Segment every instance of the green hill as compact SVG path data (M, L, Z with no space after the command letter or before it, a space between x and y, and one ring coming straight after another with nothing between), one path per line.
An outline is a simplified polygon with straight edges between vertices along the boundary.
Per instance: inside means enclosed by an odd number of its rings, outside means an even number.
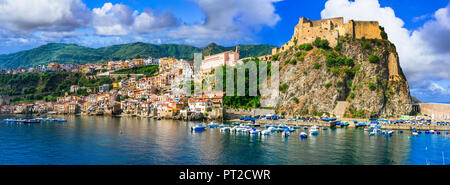
M187 45L165 44L157 45L139 42L129 44L115 45L96 49L87 47L80 46L73 44L51 43L29 50L6 55L0 55L0 68L6 68L10 69L31 67L48 63L53 62L72 64L101 63L111 60L123 60L133 58L137 56L146 57L152 56L157 58L166 57L176 57L176 58L192 60L193 58L193 53L202 52L204 55L215 54L226 51L235 50L236 47L226 47L217 45L213 43L204 48L199 48ZM269 54L274 46L266 45L240 45L241 58L259 56Z

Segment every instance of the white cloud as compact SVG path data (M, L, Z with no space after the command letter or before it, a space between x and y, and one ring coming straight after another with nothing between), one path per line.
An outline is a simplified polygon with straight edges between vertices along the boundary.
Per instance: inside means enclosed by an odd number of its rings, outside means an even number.
M173 15L174 14L169 13L157 14L152 10L148 9L141 13L142 14L136 16L134 24L134 28L137 33L146 33L154 31L156 31L164 29L169 28L176 25L176 21Z
M0 0L0 23L4 24L5 28L16 31L52 30L63 31L71 31L77 28L87 25L90 20L90 11L81 0Z
M214 40L227 39L234 40L243 38L249 35L253 31L258 31L263 26L273 26L277 24L281 18L275 11L274 3L281 0L247 0L243 1L239 0L229 0L225 1L221 0L194 0L204 13L206 18L203 24L189 25L182 25L177 29L169 33L170 37L178 39L184 39L187 41L195 40L196 43L206 42L210 42Z
M93 25L98 35L110 36L114 36L127 35L131 33L147 33L164 29L168 28L175 25L176 21L172 14L168 13L160 14L156 14L153 10L148 9L141 13L137 11L132 11L127 5L119 4L105 3L102 8L97 8L93 9L94 16L93 19Z
M428 88L429 90L435 94L441 94L446 95L450 94L450 90L447 89L443 87L436 83L431 83L429 87Z
M321 13L322 18L342 17L346 20L352 19L357 20L373 20L377 21L384 27L389 36L389 40L395 44L400 57L400 63L407 78L410 83L412 88L418 88L422 89L434 81L443 81L443 83L450 84L450 78L448 70L450 67L450 62L448 58L450 57L450 5L437 11L434 15L432 20L427 21L422 27L416 30L410 31L404 28L404 22L396 16L394 10L389 7L381 7L378 0L357 0L353 1L343 0L328 0L325 5L325 9Z
M132 10L128 6L121 4L117 4L113 5L112 3L105 3L102 8L97 8L93 9L94 16L93 17L93 25L98 35L114 36L119 35L126 35L130 32L129 27L133 24L134 20Z

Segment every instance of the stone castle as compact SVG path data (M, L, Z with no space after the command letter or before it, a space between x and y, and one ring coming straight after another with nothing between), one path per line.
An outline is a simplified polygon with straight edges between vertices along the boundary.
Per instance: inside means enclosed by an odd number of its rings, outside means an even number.
M381 30L378 22L374 21L357 21L351 20L344 24L344 20L342 17L312 21L306 18L301 17L299 21L299 24L295 27L295 31L292 39L280 48L275 48L272 50L272 54L275 54L283 52L287 50L292 46L296 46L307 43L311 43L318 37L325 39L329 41L331 48L337 45L340 36L348 36L346 37L361 39L359 38L376 39L382 39L381 34Z

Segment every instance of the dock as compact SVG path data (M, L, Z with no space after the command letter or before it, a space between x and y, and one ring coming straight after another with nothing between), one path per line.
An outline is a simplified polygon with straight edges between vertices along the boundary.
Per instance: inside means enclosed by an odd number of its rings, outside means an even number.
M409 123L393 124L388 124L380 123L381 129L394 130L433 130L446 131L450 130L450 125L441 125L433 124L429 125L425 124L413 124ZM316 121L302 121L304 120L289 121L285 119L280 120L257 120L254 122L262 125L269 124L282 124L291 125L308 126L312 126L316 125L322 127L336 127L336 121L332 122L327 122L318 120ZM343 119L345 120L338 120L344 123L348 121L349 125L345 127L354 128L357 127L352 120L357 120L359 124L360 122L370 123L370 120L356 119L349 120ZM229 120L227 121L229 122L250 123L254 123L251 121L245 121L237 119Z

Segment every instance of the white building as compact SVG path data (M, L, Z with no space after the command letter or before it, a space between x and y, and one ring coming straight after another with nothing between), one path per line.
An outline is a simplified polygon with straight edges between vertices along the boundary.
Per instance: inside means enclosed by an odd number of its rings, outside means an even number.
M235 66L240 57L239 56L239 46L237 46L235 51L229 51L221 53L215 55L205 56L204 60L202 61L201 68L200 66L201 73L206 74L211 72L211 70L225 65L230 66Z

